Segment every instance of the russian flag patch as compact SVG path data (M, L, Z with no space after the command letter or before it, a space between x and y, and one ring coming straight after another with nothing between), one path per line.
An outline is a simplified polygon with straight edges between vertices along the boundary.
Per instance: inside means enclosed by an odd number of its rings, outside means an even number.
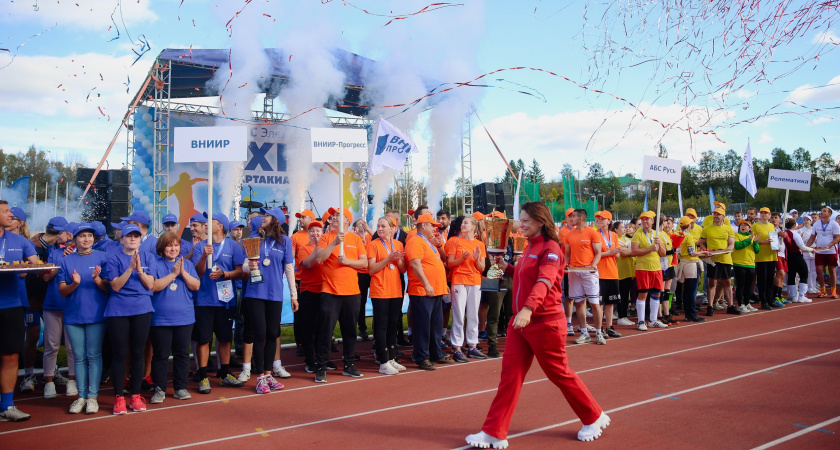
M546 261L553 262L555 262L559 260L559 256L557 254L553 253L548 253L546 256Z

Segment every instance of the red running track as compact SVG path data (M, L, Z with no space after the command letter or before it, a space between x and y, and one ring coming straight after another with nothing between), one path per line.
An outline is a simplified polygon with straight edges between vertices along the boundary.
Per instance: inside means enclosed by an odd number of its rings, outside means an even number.
M609 340L607 346L568 344L569 361L613 420L600 440L584 444L574 440L580 424L560 394L535 363L530 372L508 436L513 448L556 448L562 444L600 448L660 446L671 448L750 449L769 444L778 448L840 448L840 383L836 382L840 364L840 300L816 300L812 303L790 305L782 309L739 316L717 315L705 324L679 324L666 329L641 332L629 328L621 330L625 337ZM149 411L118 416L109 415L114 400L109 390L100 391L101 414L92 416L67 414L71 399L17 398L18 407L34 416L28 422L0 424L0 440L5 448L26 448L45 443L63 448L113 448L116 441L121 446L151 448L190 446L241 448L258 446L304 448L339 446L343 448L464 448L464 437L479 430L498 383L501 360L489 360L440 367L432 373L410 369L397 376L379 375L368 350L370 343L361 343L362 360L356 365L366 376L355 380L330 371L327 384L315 384L297 358L286 361L292 375L283 391L265 395L254 394L254 377L244 389L214 387L210 395L193 394L193 400L182 402L169 397L163 405L148 405Z

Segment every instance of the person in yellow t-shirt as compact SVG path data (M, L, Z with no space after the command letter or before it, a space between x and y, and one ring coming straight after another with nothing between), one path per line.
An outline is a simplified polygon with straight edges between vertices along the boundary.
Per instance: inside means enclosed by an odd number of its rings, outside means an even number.
M683 216L679 221L680 230L679 234L683 236L679 249L678 281L683 283L682 299L686 322L705 322L705 319L697 316L696 305L696 296L699 279L699 273L702 272L702 265L697 254L697 239L691 232L691 227L694 223L694 219L689 216Z
M707 269L709 285L709 292L712 298L716 297L718 290L723 290L724 298L727 304L727 313L737 315L741 312L734 306L731 288L731 280L733 273L731 253L725 253L712 256L713 265L708 265ZM719 207L713 211L714 222L703 228L698 245L702 250L726 250L730 252L734 249L734 233L730 225L725 224L724 219L725 211ZM707 315L711 316L715 313L711 304L707 306Z
M662 272L660 258L666 257L666 250L664 242L660 238L660 234L652 227L655 217L655 213L647 210L640 215L641 228L636 231L631 241L631 254L636 257L636 277L638 296L636 302L638 329L646 332L648 328L645 322L645 305L649 295L650 297L650 327L665 328L669 326L658 320L658 315L660 303L660 296L663 285Z
M671 263L675 252L671 235L674 223L672 217L664 216L660 219L660 230L662 233L661 239L665 245L667 258L665 264L661 264L663 268L663 294L661 298L661 310L660 315L662 323L671 324L675 324L679 322L672 318L670 312L670 307L671 287L676 274L676 270Z
M779 242L777 237L775 225L770 222L771 210L766 207L762 207L759 211L759 217L752 227L752 232L756 237L755 242L759 243L760 249L755 258L756 280L762 310L767 310L784 307L782 303L774 300L774 278L776 270L777 254ZM771 247L777 246L775 250Z

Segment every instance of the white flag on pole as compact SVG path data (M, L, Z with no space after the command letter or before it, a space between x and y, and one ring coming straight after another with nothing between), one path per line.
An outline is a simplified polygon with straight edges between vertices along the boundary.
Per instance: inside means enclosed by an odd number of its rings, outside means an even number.
M371 175L376 175L382 172L387 168L392 168L398 172L402 172L407 158L409 154L416 151L416 144L404 133L384 119L380 117L378 123L376 136L374 142L374 152L371 158L370 169Z
M520 196L522 176L524 170L520 170L518 178L517 186L515 194L513 210L513 220L519 220L520 210Z
M750 146L749 139L743 158L739 178L740 183L752 197L755 197L757 190L753 164Z

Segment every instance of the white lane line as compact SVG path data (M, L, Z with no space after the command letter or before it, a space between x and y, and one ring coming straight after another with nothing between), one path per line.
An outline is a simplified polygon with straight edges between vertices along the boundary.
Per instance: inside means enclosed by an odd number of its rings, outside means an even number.
M840 416L835 417L807 428L775 440L754 448L753 450L762 450L767 449L791 440L816 430L823 427L840 421Z
M267 395L279 395L285 393L310 389L323 388L350 383L361 382L393 377L393 376L376 374L370 377L357 378L324 384L315 384L264 394L253 394L203 401L171 406L148 409L143 413L145 414L181 408L259 397ZM759 337L838 320L839 318L834 318L810 323L788 327L772 331L728 340L691 348L678 350L673 352L621 362L584 370L576 373L586 373L664 357L690 351L698 350L752 338ZM77 424L95 420L112 419L120 416L108 415L102 415L76 420L43 425L0 432L0 436L4 435L60 426ZM474 364L497 362L501 362L501 358L475 361L468 364L457 364L437 367L440 370L458 367L467 367ZM427 372L422 370L412 370L398 375L403 376ZM476 395L495 391L496 388L466 394L464 395ZM656 333L645 333L621 338L625 339L638 336L652 336ZM524 383L527 384L548 381L546 377ZM570 349L587 346L567 346L567 353ZM677 330L683 327L665 329L658 332L666 332L670 329ZM131 418L134 414L130 414L122 420ZM733 319L738 318L744 316L734 316Z
M751 371L747 373L687 389L670 393L663 396L659 396L615 408L605 411L609 414L637 407L643 405L663 400L667 398L697 391L708 388L717 386L763 373L767 370L777 369L834 354L840 352L840 348L830 351L802 358L792 361L767 368L757 371ZM576 423L580 423L579 419L575 419L534 429L507 436L508 440L537 433L556 428ZM789 435L790 439L836 421L840 420L840 416L828 422L824 422L804 430ZM784 442L785 438L765 444L765 446L775 445L778 443ZM474 448L468 445L467 446L459 447L453 450L464 450Z

